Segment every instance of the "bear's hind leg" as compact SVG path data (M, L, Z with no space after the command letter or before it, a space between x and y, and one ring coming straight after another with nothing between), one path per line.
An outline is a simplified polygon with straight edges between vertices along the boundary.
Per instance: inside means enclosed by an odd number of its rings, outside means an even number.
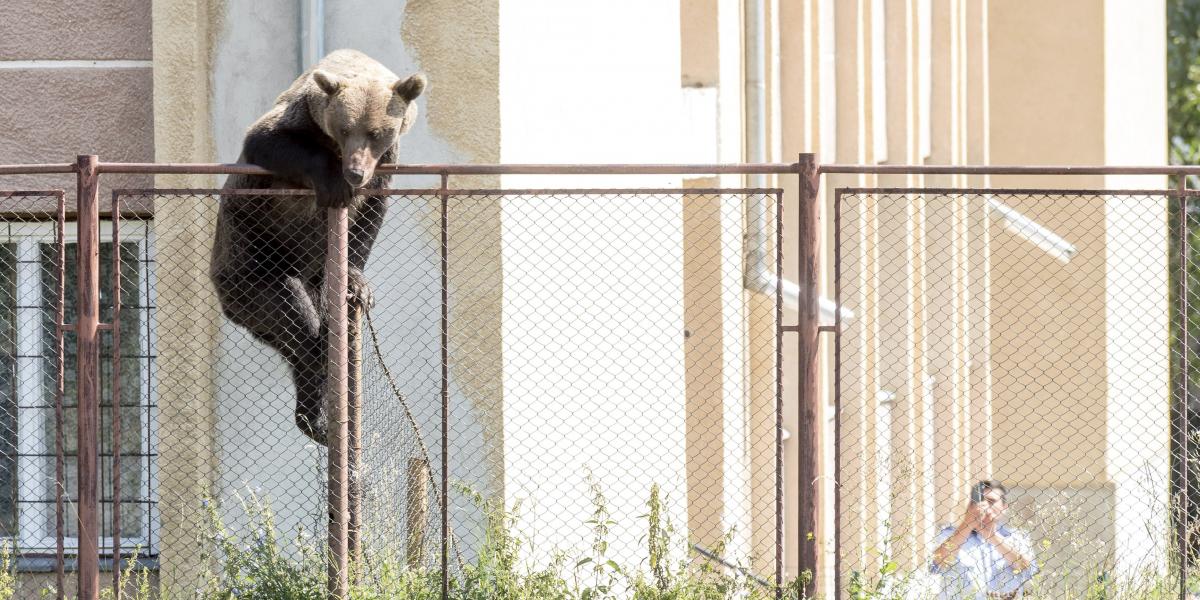
M326 358L327 354L323 337L318 337L290 362L292 369L296 392L295 423L302 433L320 445L326 445L326 424L322 416L322 408L326 383Z
M218 292L225 315L232 321L250 331L254 336L279 352L291 368L296 394L295 422L303 434L321 444L325 444L325 426L319 415L325 383L325 340L317 306L306 286L296 277L264 277L254 274L242 276L223 274L216 279Z

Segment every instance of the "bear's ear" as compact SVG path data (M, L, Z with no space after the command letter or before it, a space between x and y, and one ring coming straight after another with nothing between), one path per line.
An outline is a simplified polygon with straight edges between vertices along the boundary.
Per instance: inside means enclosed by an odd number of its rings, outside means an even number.
M344 80L337 76L322 70L314 70L312 74L312 78L323 91L329 95L333 95L340 91L344 88L345 84Z
M392 86L395 93L407 102L411 102L421 95L426 85L426 79L425 75L421 73L417 73L403 80L399 80Z

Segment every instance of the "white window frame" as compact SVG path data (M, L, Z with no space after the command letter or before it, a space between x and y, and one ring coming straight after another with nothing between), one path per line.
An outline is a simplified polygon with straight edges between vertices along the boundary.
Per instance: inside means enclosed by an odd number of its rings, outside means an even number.
M16 244L16 273L17 407L31 407L47 403L42 388L45 373L53 368L44 355L42 332L45 307L42 303L42 269L40 245L54 243L55 221L8 222L0 233L0 243ZM17 429L17 548L22 552L55 552L57 543L53 528L55 504L42 502L46 490L54 490L55 466L52 437L45 434L46 408L18 408ZM122 553L138 548L142 556L155 555L159 521L156 487L154 483L158 443L157 422L157 394L153 364L141 370L142 393L145 398L143 428L136 433L148 441L149 447L141 449L138 467L144 475L139 485L138 498L146 503L140 536L121 536ZM151 307L154 293L155 269L153 220L122 222L120 243L137 243L138 307ZM141 318L144 330L138 334L138 356L150 356L157 344L156 333L150 309ZM64 228L64 244L77 243L77 224L69 221ZM112 221L104 220L100 222L101 244L114 242L106 233L111 232ZM64 548L67 553L78 553L78 537L64 536ZM106 536L99 539L100 553L112 555L113 537ZM64 518L70 520L74 511L66 501ZM68 294L74 284L67 282Z

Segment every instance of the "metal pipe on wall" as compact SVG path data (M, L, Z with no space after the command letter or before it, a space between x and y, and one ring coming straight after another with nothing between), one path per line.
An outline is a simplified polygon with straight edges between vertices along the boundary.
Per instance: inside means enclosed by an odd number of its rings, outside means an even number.
M762 163L767 161L767 102L766 77L767 71L765 47L766 16L764 0L743 0L743 79L745 158L747 162ZM749 265L760 265L768 260L766 248L768 226L769 198L750 198L747 208L749 228L747 236L748 258ZM767 177L762 174L751 174L748 179L749 187L759 188L766 187Z
M300 31L299 39L300 71L303 72L320 60L325 55L324 30L325 19L324 14L324 0L302 0L300 8Z

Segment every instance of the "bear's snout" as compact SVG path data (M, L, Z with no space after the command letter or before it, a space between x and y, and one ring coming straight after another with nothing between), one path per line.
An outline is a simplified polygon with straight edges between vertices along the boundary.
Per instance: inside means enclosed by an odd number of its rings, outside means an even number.
M352 186L357 188L363 185L368 179L370 174L363 168L355 166L346 168L343 171L343 175L346 181Z

